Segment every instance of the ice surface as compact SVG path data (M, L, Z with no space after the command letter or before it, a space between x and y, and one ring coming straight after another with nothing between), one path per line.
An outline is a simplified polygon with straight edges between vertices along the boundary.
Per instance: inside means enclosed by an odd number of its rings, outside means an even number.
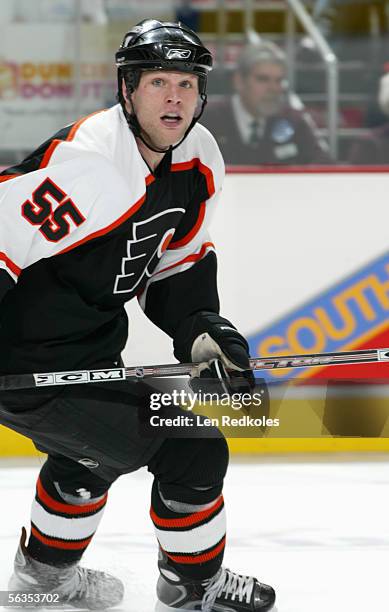
M317 457L303 461L286 457L281 459L240 462L235 461L231 464L225 487L228 522L228 541L225 562L232 570L255 575L277 588L277 612L360 612L388 610L387 571L389 547L389 457L376 457L366 460L365 456L347 458L339 456L328 460ZM126 587L126 596L120 610L128 612L153 612L155 607L156 559L156 546L148 513L151 477L145 469L121 478L112 486L109 502L99 530L83 559L84 565L110 571L122 579ZM0 529L0 589L5 590L21 526L29 524L29 511L39 466L15 467L3 462L0 467L1 514Z

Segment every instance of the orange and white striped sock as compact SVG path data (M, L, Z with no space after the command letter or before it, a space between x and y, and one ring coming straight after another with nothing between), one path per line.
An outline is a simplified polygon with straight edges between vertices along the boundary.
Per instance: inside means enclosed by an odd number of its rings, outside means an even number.
M160 546L167 556L170 564L182 575L197 580L209 578L216 574L222 563L224 552L226 536L226 521L223 496L219 495L215 500L210 503L197 505L177 503L174 509L174 503L167 506L162 499L156 483L154 483L152 497L151 518L154 524L156 536Z
M107 492L98 497L92 498L90 493L85 489L80 488L76 496L65 495L61 494L58 484L48 481L43 469L37 483L36 495L32 505L31 514L31 533L27 550L32 557L43 563L59 566L70 565L78 562L91 540L101 520L107 500Z

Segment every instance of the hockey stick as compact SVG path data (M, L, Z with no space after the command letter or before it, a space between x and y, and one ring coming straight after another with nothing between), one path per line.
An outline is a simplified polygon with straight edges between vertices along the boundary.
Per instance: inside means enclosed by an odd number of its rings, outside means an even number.
M189 375L196 364L172 364L147 366L89 370L84 370L29 374L20 374L0 376L0 390L11 390L74 384L115 381L128 379L137 380L152 377L178 376ZM262 357L250 359L250 367L254 370L315 367L319 366L344 365L363 363L389 362L389 348L381 348L352 351L308 354L288 356Z

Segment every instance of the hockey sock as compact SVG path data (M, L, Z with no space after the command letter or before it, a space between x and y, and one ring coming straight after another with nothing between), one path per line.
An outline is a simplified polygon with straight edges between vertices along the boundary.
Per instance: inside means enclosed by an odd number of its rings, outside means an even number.
M98 494L76 484L73 490L55 481L53 471L48 460L41 469L36 488L36 495L32 505L31 516L31 533L27 550L31 556L42 563L58 566L70 565L78 562L91 540L97 528L102 517L107 499L107 490L102 490L101 481ZM60 488L66 488L66 493Z
M167 556L170 564L183 576L197 580L203 580L211 577L216 574L222 563L225 545L226 521L223 497L221 494L211 502L201 503L202 498L207 491L192 491L198 498L198 504L171 501L165 499L159 488L157 479L155 478L152 491L152 504L150 512L159 544Z

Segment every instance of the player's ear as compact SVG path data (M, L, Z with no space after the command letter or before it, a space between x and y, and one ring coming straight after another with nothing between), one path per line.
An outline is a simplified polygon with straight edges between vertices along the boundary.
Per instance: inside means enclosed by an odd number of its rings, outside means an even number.
M127 90L125 83L124 78L122 78L122 94L124 98L124 99L127 103L129 102Z

